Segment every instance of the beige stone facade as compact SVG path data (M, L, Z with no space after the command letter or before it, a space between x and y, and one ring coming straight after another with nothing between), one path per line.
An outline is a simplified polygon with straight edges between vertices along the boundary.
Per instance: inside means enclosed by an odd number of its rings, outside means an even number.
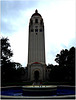
M39 74L39 80L45 80L45 74L46 70L45 72L46 67L45 56L45 41L44 28L44 24L42 16L39 14L37 10L36 10L34 14L31 16L29 24L29 34L28 38L29 36L28 40L29 38L28 43L28 65L27 63L28 71L28 78L31 82L32 81L34 80L35 72L38 72Z
M34 77L36 71L40 72L39 73L39 80L43 80L42 81L46 79L45 74L46 70L45 72L46 66L46 65L41 64L37 64L33 63L35 64L28 65L28 79L31 81L35 80Z

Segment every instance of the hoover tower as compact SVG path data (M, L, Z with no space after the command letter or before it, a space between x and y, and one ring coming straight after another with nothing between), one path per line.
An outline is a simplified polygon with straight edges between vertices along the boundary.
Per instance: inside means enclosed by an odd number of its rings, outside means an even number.
M29 29L28 44L28 65L27 63L28 69L28 79L31 81L35 80L35 78L38 78L38 80L45 80L45 70L46 66L45 61L45 39L44 28L44 24L42 16L38 13L38 10L35 10L35 13L31 16L29 24Z

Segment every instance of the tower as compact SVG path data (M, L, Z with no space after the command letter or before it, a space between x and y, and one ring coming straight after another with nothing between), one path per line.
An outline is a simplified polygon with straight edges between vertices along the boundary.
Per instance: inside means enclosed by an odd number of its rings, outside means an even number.
M42 16L38 13L38 10L35 10L35 13L31 16L29 24L29 36L28 41L29 39L28 44L28 65L27 63L28 69L28 79L31 81L35 80L35 77L38 76L38 80L45 80L45 66L46 68L45 59L45 43L44 28L44 24Z

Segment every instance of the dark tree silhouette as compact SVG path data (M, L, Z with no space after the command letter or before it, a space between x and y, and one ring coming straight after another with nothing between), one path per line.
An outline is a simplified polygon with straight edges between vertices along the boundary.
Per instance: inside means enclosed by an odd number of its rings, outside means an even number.
M56 57L55 61L61 66L66 66L67 59L68 55L68 50L66 49L64 50L63 50L59 53L61 54L57 54Z
M60 76L64 79L62 80L70 81L74 82L75 80L75 47L71 47L68 51L67 49L61 51L60 54L57 54L56 57L55 61L59 64L59 66L60 72L59 70Z
M68 54L67 63L67 74L70 76L66 78L71 81L75 81L75 48L73 47L71 48L70 49Z
M17 73L16 77L18 78L15 78L19 81L21 81L23 76L25 75L25 68L24 67L21 67L17 68L17 69L16 73L17 71L16 75Z
M2 37L1 40L1 60L0 58L1 62L1 82L7 82L5 81L11 82L12 81L16 81L19 76L17 74L17 68L21 68L23 66L19 63L13 62L11 62L11 57L13 56L13 52L11 51L11 47L9 41L9 39L7 38Z
M12 50L11 52L11 47L9 41L9 39L7 38L2 37L1 40L1 60L0 58L1 62L1 79L2 81L5 80L9 79L8 75L9 76L8 74L9 68L10 59L13 55ZM8 77L8 78L7 79L7 77Z
M73 84L74 86L75 82L75 47L71 47L69 50L65 49L66 50L61 50L60 54L57 54L55 60L58 64L59 65L53 65L51 64L47 66L47 67L51 68L50 75L49 73L50 81L55 82L53 81L58 82L69 82L69 84Z
M14 56L13 55L13 51L12 53L11 48L9 41L9 39L7 38L2 37L1 40L1 63L2 67L5 63L9 63L10 61L10 57Z

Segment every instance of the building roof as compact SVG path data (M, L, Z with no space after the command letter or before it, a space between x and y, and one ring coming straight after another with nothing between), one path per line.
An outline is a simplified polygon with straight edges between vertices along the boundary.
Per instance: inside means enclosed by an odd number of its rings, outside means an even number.
M36 8L34 15L33 13L32 17L37 15L38 16L42 17L41 16L40 14L39 14L37 9Z

